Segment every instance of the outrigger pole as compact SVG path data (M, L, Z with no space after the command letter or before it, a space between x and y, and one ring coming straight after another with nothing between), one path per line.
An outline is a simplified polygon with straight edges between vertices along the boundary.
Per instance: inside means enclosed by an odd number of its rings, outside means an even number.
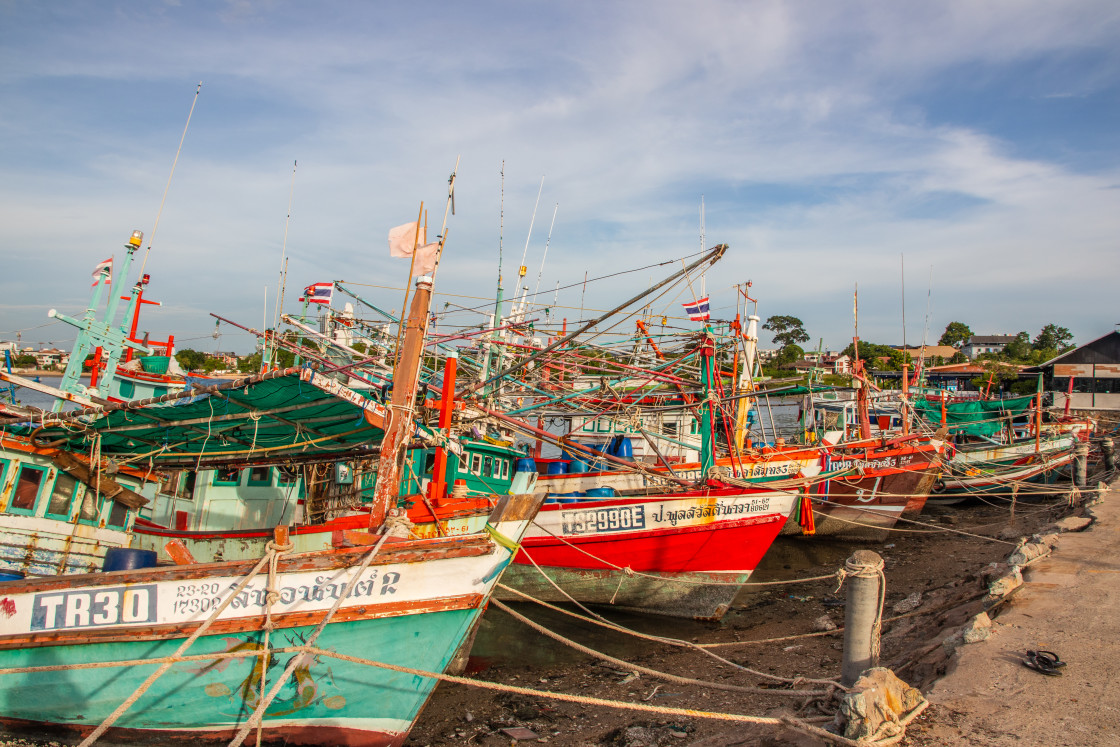
M463 398L507 376L524 368L532 361L562 346L591 328L636 302L705 264L713 264L721 258L728 248L727 244L719 244L698 260L644 291L587 323L543 349L491 377L468 388L459 394L458 398Z

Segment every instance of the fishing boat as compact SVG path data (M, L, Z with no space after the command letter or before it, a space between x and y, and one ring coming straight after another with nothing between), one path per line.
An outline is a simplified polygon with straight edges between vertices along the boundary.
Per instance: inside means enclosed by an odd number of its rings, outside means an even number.
M945 472L932 488L938 502L959 500L970 493L1009 490L1017 483L1040 479L1073 462L1073 446L1096 431L1093 419L1052 415L1041 405L1041 395L1002 399L951 401L948 393L917 399L914 405L917 418L933 427L942 427L949 433L952 449Z
M158 474L124 465L114 467L110 475L104 461L90 455L34 445L29 438L0 433L0 561L0 573L5 578L90 572L101 568L107 550L128 547L138 513L150 500L142 494L161 479Z
M701 410L702 459L700 466L704 478L696 483L676 477L677 489L648 488L643 495L550 497L524 539L504 583L536 599L604 604L668 616L717 620L725 614L742 584L747 581L792 511L798 494L796 490L775 490L716 475L713 450L715 406L707 397ZM714 377L714 339L707 334L700 346L701 388L706 394ZM500 591L501 597L520 598L515 593Z
M126 568L117 571L9 581L0 587L4 617L0 630L0 722L13 732L76 734L150 743L191 741L240 743L252 733L259 741L299 744L400 745L434 687L436 675L452 662L471 632L542 499L529 495L494 496L484 529L454 536L412 538L398 489L401 466L416 429L412 417L429 314L432 278L418 277L388 404L345 390L334 380L307 369L269 371L232 386L210 385L199 402L177 395L104 406L79 414L59 413L34 425L36 443L61 449L87 437L98 441L103 454L146 456L169 465L190 455L197 468L218 470L237 460L266 463L317 449L332 463L372 451L370 442L379 436L378 477L363 529L335 533L330 549L299 553L282 525L260 558ZM149 429L167 428L177 406L180 432L202 425L209 438L184 444L151 440ZM276 395L267 415L237 399L254 390ZM212 412L199 424L189 408L201 405ZM346 412L345 426L331 416Z

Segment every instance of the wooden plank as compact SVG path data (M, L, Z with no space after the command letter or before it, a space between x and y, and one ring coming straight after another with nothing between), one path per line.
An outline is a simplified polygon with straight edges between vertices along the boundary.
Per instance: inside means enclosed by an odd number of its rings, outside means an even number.
M258 561L246 560L206 563L190 566L163 566L152 568L90 574L75 574L64 577L47 577L8 582L5 591L10 594L48 591L73 588L200 579L218 576L238 576L248 574ZM371 566L430 561L447 558L471 557L491 554L494 546L488 535L475 534L435 539L406 540L384 546L372 560ZM280 572L345 568L354 566L369 547L355 547L320 551L282 557L279 564Z
M95 477L88 464L82 462L79 458L67 451L58 451L51 456L52 462L62 470L76 479L93 488L106 497L124 505L131 509L138 509L148 504L149 499L131 490L109 478L102 472Z
M145 625L107 630L87 630L26 634L0 637L0 650L61 645L79 645L140 640L163 640L189 637L201 624L184 625ZM331 618L332 623L477 608L483 603L483 594L474 593L405 602L388 602L341 607ZM261 631L267 618L262 614L238 618L217 620L207 629L207 635L225 635ZM280 629L317 625L325 616L328 610L318 610L311 612L273 614L272 621Z

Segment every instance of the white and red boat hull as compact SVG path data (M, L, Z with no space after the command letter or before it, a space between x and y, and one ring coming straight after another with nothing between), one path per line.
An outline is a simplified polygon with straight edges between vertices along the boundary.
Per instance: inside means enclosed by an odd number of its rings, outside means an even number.
M789 491L721 487L652 496L578 500L544 505L522 542L522 550L505 574L504 583L536 599L604 604L677 617L719 620L766 552L796 504L797 494ZM503 598L523 598L506 591Z

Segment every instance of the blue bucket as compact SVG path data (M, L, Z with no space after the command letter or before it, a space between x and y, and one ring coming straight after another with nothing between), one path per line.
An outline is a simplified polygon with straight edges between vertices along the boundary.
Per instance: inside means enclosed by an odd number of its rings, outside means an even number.
M556 460L548 463L546 469L546 474L550 475L563 474L567 474L569 462L566 460Z
M108 572L156 567L158 557L156 551L127 548L112 548L107 551L103 564L102 570Z
M9 570L5 569L0 571L0 583L10 581L23 580L25 576L24 572L16 570Z

